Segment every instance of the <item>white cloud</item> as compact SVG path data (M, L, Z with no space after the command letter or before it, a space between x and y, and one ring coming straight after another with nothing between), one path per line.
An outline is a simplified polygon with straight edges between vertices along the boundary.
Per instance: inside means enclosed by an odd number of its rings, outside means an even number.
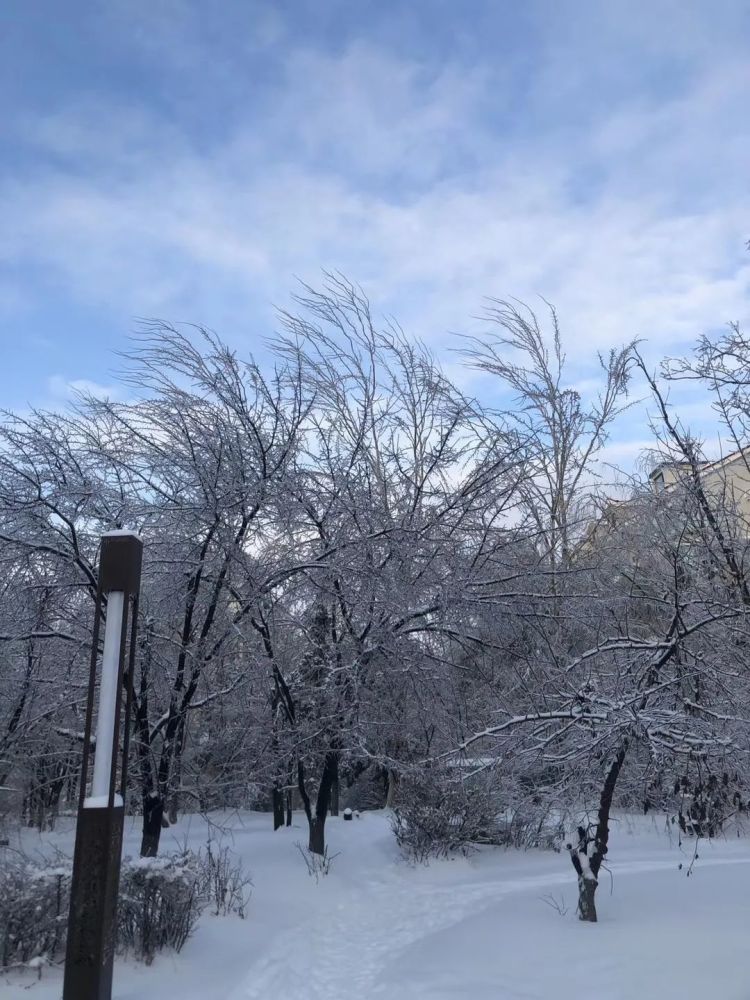
M666 22L656 34L642 18L589 11L607 45L592 49L587 63L573 41L576 24L550 17L544 57L527 96L529 115L547 109L537 128L521 129L488 115L495 89L497 109L509 112L508 76L490 66L426 65L358 41L334 55L289 46L273 101L245 121L238 117L227 135L200 143L155 109L114 107L88 101L29 124L25 138L38 155L39 168L0 187L0 255L48 275L56 289L117 318L146 315L205 323L244 344L268 331L272 303L285 304L295 275L315 284L322 267L339 268L361 283L379 310L396 315L407 329L441 348L450 330L479 330L483 295L549 298L558 308L570 359L583 365L593 351L636 337L648 338L650 358L681 348L701 332L749 315L750 257L742 248L750 227L750 192L746 185L750 132L743 109L750 73L731 48L717 61L693 7L681 18L682 5L666 5L680 30ZM637 85L638 68L616 52L640 47L652 58L661 44L672 59L682 52L687 68L663 99ZM633 76L634 98L620 97L583 121L576 108L587 85L606 78L626 94L628 72ZM186 73L206 53L189 23L176 67ZM279 38L283 27L268 13L267 38ZM162 51L169 37L156 33L148 45ZM188 7L171 3L161 13L166 26L170 11ZM5 295L0 307L10 311L18 304Z
M47 377L47 390L51 398L50 405L57 403L70 401L79 393L105 399L119 399L123 388L118 384L104 385L88 379L70 379L58 374Z

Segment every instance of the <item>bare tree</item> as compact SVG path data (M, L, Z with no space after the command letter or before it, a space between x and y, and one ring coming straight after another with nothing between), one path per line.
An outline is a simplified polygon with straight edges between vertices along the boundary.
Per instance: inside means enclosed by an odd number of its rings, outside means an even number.
M613 422L627 404L627 394L633 360L634 343L598 356L602 385L590 401L585 401L582 392L569 382L557 313L548 304L550 327L548 338L536 314L525 305L493 299L486 311L486 318L497 331L480 338L470 338L464 355L473 366L496 377L501 398L511 396L502 410L523 454L527 473L518 483L518 506L535 531L541 553L552 569L567 569L576 538L591 515L584 502L598 473L595 461L606 441Z

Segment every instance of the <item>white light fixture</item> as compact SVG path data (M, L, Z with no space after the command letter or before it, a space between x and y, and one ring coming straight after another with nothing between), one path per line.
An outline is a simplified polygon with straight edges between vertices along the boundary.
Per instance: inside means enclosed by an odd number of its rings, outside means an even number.
M102 662L96 736L95 754L91 794L85 801L86 807L99 807L108 805L112 763L118 684L120 653L124 607L124 592L112 591L108 594Z

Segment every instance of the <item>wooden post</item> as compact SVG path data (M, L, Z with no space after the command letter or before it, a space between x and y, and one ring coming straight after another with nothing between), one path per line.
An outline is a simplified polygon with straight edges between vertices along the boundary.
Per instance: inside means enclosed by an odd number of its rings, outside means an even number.
M142 543L136 534L117 531L102 536L98 590L96 599L72 883L63 992L63 1000L111 1000L112 980L127 771L131 681L135 647L138 591L140 586ZM102 606L106 600L108 609L102 655L95 753L91 793L87 795ZM132 620L125 705L124 734L119 794L115 792L129 613Z

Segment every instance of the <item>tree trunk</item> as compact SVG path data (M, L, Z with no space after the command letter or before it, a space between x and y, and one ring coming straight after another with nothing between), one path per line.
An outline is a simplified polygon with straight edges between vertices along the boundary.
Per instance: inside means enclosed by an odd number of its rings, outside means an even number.
M284 796L281 788L276 785L272 790L272 800L273 818L274 832L284 825Z
M157 793L152 793L144 797L143 804L143 827L140 853L141 857L157 857L162 827L164 807L164 800Z
M394 807L399 781L397 773L390 768L387 773L387 789L385 807L391 809Z
M292 818L293 814L292 803L292 796L293 794L291 789L288 789L286 795L286 826L291 828L292 824Z
M138 693L135 689L134 679L128 674L126 685L130 686L134 709L133 720L134 740L139 772L143 807L143 821L140 853L141 857L155 857L158 852L164 814L164 800L155 790L157 786L152 768L151 737L148 720L149 710L149 692L151 669L153 629L147 620L139 641L140 657L140 677Z
M332 787L337 773L338 755L337 751L329 751L325 757L317 794L314 814L306 785L305 770L302 761L298 761L298 786L309 825L309 852L323 856L325 852L325 823L329 808Z
M168 822L173 825L177 823L180 806L180 794L179 790L182 783L182 764L187 738L187 721L184 714L181 719L175 743L175 749L171 775L171 783L174 790L169 798Z
M595 899L599 870L608 851L609 819L616 783L621 772L629 742L625 739L607 773L601 794L596 826L592 837L590 827L578 826L578 846L567 845L578 879L579 898L578 903L578 915L580 920L588 922L597 922Z
M330 797L330 815L336 817L339 815L339 797L340 787L338 771L338 760L337 758L335 768L335 775L331 786Z
M316 815L310 822L309 831L309 843L308 845L310 852L322 856L325 854L325 817L319 819Z
M578 830L579 841L576 849L567 844L570 853L572 863L577 873L578 889L579 894L577 911L579 919L586 922L597 922L597 916L595 904L595 895L598 884L598 865L595 873L593 869L595 862L594 857L589 858L587 851L591 841L585 828L581 826Z
M595 895L598 884L598 880L590 876L579 875L578 882L579 893L578 908L579 919L588 922L597 922L597 915L595 903Z

